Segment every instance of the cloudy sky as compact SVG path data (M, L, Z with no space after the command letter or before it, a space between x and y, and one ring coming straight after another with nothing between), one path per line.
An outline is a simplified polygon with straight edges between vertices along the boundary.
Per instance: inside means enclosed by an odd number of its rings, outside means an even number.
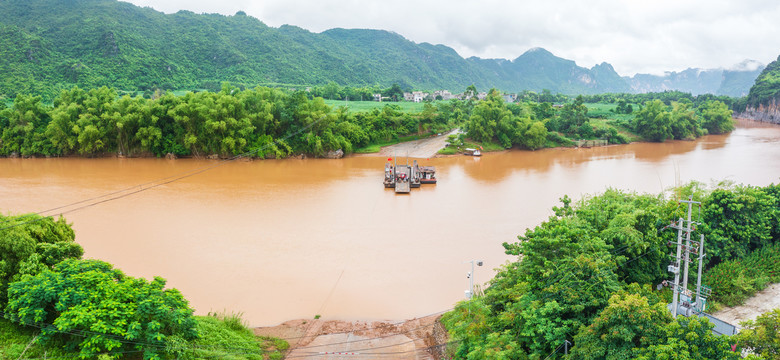
M651 73L658 74L668 71L680 71L690 67L713 68L730 68L746 59L757 60L764 64L776 59L780 52L780 0L585 0L395 0L389 1L353 0L125 0L140 6L147 6L170 14L183 9L199 13L217 13L231 15L241 10L274 28L289 23L317 33L335 27L391 30L413 41L448 45L464 57L500 58L513 59L531 48L542 47L561 57L574 60L581 66L589 67L605 61L613 65L619 74Z

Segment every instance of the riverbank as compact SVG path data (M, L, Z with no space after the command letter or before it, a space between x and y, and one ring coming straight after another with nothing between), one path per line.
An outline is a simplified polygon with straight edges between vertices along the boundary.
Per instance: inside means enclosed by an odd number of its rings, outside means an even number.
M311 320L291 320L276 326L255 328L254 333L259 336L268 336L284 339L290 343L290 349L285 356L290 358L305 357L312 359L338 359L340 355L382 356L400 360L438 360L443 358L444 350L448 339L446 330L440 322L440 315L429 316L402 321L347 321L315 319Z
M760 315L780 307L780 283L776 283L757 293L752 297L746 300L745 304L729 308L724 308L712 314L718 318L734 325L741 329L740 323L747 320L754 320Z
M741 127L729 135L711 135L695 141L671 141L664 143L640 143L584 149L545 149L534 151L507 151L477 158L462 156L432 159L426 163L436 167L439 184L414 190L413 196L399 196L381 186L381 170L386 158L353 156L338 160L307 159L235 162L200 171L223 163L214 160L116 159L0 159L0 196L3 212L30 213L74 203L79 205L46 213L56 216L64 211L88 257L107 260L132 276L151 278L158 275L168 279L169 286L180 289L200 315L229 308L243 313L251 326L272 325L319 314L328 319L402 319L446 309L463 297L466 268L462 261L477 257L486 263L477 270L477 283L491 279L494 269L507 261L502 245L548 218L561 197L579 198L611 188L657 193L678 182L726 179L739 183L763 186L776 181L780 175L780 159L765 155L780 152L780 126ZM136 191L139 184L161 184L152 189L94 206L79 202L126 189ZM181 174L198 174L162 185ZM400 223L409 235L390 229Z

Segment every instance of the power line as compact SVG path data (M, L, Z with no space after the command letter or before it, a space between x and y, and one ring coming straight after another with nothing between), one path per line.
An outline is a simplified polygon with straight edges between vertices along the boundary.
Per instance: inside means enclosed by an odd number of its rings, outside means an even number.
M43 215L44 213L70 207L87 202L96 201L73 209L59 212L59 216L65 214L77 211L107 202L123 198L132 195L196 175L225 165L233 161L240 159L269 148L274 143L291 138L314 126L325 118L325 115L317 120L286 136L281 139L276 139L271 143L251 150L239 155L234 156L228 159L221 160L215 164L180 173L156 180L109 193L88 199L79 201L39 212L32 214L25 215L19 218L13 218L0 222L0 224L11 222L24 218L36 216L44 216L34 220L18 223L0 228L0 231L31 223L38 222L57 214L47 215ZM117 196L109 197L113 195Z

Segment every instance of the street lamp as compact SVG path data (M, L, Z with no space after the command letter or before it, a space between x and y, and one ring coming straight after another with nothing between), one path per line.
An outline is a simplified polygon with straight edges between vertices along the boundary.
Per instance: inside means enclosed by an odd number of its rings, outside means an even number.
M474 264L476 263L477 266L482 266L484 261L480 260L470 260L463 263L471 263L471 272L467 272L467 277L469 280L469 287L470 288L465 291L465 296L467 300L469 300L473 297L474 293L474 279L473 281L474 275Z

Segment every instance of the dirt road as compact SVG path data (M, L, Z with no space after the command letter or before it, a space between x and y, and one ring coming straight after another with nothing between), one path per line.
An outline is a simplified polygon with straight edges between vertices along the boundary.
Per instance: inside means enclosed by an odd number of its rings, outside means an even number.
M730 308L725 308L713 314L715 316L720 319L730 323L740 328L739 323L746 320L754 320L759 315L767 312L776 308L780 308L780 283L776 283L759 292L754 296L747 300L744 305Z
M455 129L449 133L427 138L383 147L380 152L371 154L366 154L366 156L397 157L422 158L430 158L436 155L439 150L445 147L448 135L457 133L460 129Z
M319 360L335 360L363 358L411 360L435 360L434 351L440 343L446 342L446 338L441 337L444 331L437 322L438 316L429 316L421 318L399 322L380 321L370 322L352 322L328 320L294 320L272 327L256 328L254 332L258 335L279 337L287 340L290 344L290 352L286 354L285 358L303 358Z

